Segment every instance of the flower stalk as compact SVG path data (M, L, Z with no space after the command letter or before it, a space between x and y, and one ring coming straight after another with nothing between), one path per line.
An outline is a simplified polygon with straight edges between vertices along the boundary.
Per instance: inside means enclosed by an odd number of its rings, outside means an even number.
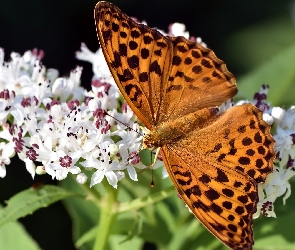
M117 196L118 190L111 187L108 183L102 182L103 183L106 190L105 195L102 201L102 205L100 207L100 215L98 223L97 234L95 240L93 249L96 250L103 250L107 248L108 242L109 237L112 226L114 223L118 214L117 211L118 204L117 203Z

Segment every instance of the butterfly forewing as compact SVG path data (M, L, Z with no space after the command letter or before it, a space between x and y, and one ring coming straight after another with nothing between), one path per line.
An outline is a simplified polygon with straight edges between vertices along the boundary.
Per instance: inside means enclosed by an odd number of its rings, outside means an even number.
M113 4L105 2L99 2L95 9L95 17L99 38L106 60L120 90L125 99L138 117L146 127L150 128L161 123L203 108L217 106L234 96L237 91L235 79L221 60L217 59L213 51L204 47L198 43L190 41L182 37L174 37L164 36L156 30L136 22L122 12Z
M160 117L160 121L164 119L173 120L178 117L182 116L200 109L205 108L219 106L220 104L233 97L237 92L236 82L234 77L227 69L223 61L219 60L215 55L213 51L196 42L189 41L183 37L171 37L169 38L173 45L173 52L172 65L169 76L163 103L163 112L167 117Z
M171 42L157 31L142 24L137 23L120 11L117 7L110 3L104 2L99 2L95 9L95 18L100 42L107 62L114 78L119 88L125 99L138 117L145 126L149 128L156 124L156 118L163 98L165 86L168 80L168 73L171 65L172 51Z

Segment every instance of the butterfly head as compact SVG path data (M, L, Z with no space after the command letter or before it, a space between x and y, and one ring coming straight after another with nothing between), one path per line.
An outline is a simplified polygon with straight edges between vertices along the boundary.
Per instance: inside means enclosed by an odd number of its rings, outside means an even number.
M154 150L158 148L158 146L156 146L154 140L152 138L152 134L150 133L148 133L144 135L143 138L141 150L146 149L153 151Z

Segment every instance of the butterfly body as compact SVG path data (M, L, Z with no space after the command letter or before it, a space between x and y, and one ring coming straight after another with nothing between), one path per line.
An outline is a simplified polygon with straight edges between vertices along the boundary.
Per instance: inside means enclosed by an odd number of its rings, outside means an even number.
M258 182L264 182L268 174L272 172L275 155L273 138L270 134L270 127L262 118L262 112L250 103L231 108L220 114L215 107L233 97L237 92L236 79L227 69L223 61L217 58L213 51L196 42L180 37L165 36L156 30L134 21L113 4L106 2L98 2L94 12L100 44L112 75L125 100L138 118L150 131L143 139L143 148L155 149L159 147L166 168L173 183L183 200L195 215L210 232L231 249L252 249L253 241L252 217L256 210L258 200Z
M143 149L148 149L152 150L174 142L189 135L192 131L201 129L207 125L207 124L212 122L211 120L215 118L219 108L205 108L178 118L171 121L164 122L153 128L149 133L144 136L143 141Z

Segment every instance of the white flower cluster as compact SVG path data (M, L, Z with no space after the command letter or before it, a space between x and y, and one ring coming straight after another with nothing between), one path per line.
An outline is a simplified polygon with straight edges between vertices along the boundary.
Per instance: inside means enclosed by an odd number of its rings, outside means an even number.
M58 71L54 69L46 69L41 62L44 52L35 50L26 52L23 56L12 52L10 62L4 62L4 51L0 47L0 177L6 177L6 165L10 164L10 158L17 154L19 158L25 162L27 170L33 177L37 174L48 174L58 180L65 179L69 173L76 175L77 182L82 184L86 182L90 173L92 173L90 186L100 183L105 176L110 184L116 188L118 182L125 177L126 170L132 180L137 181L137 174L135 168L146 168L141 162L139 154L142 138L140 129L133 113L126 104L120 105L118 101L120 95L100 49L94 54L82 43L81 50L75 54L78 59L90 62L93 66L94 76L92 82L92 90L88 92L80 86L81 66L73 70L68 78L58 76ZM252 103L262 110L264 120L274 127L272 133L276 141L275 148L277 159L275 163L274 172L269 175L265 183L259 185L259 202L255 218L261 213L266 216L275 216L273 204L276 199L284 194L283 203L289 197L291 192L289 180L295 173L294 159L295 155L295 106L287 110L277 107L271 107L266 101L268 87L264 85L259 93L255 94ZM182 35L189 38L189 33L185 31L185 26L176 22L169 27L169 35ZM225 110L231 104L228 102L220 108ZM200 38L190 38L196 40L206 46ZM168 175L163 167L163 177ZM239 101L237 105L250 101ZM89 173L88 169L95 170Z
M92 90L88 92L80 86L80 77L83 69L79 67L72 71L68 78L58 78L58 71L51 69L46 70L41 61L44 52L35 50L28 51L22 56L17 53L12 53L9 63L4 61L4 51L0 48L0 123L1 127L0 136L0 177L6 177L6 165L10 164L10 158L17 154L19 158L25 162L26 168L31 175L47 173L57 180L65 179L69 173L77 175L77 182L84 184L87 180L86 169L94 169L91 179L91 186L101 182L104 176L113 187L117 187L117 182L124 177L124 170L126 169L131 179L137 181L137 175L134 167L144 168L145 166L141 164L138 152L141 144L141 138L138 124L135 120L133 113L126 104L118 107L118 101L119 93L117 87L113 84L113 80L100 50L97 54L90 53L83 44L80 56L93 62L95 75L92 82ZM130 127L117 123L116 119Z

